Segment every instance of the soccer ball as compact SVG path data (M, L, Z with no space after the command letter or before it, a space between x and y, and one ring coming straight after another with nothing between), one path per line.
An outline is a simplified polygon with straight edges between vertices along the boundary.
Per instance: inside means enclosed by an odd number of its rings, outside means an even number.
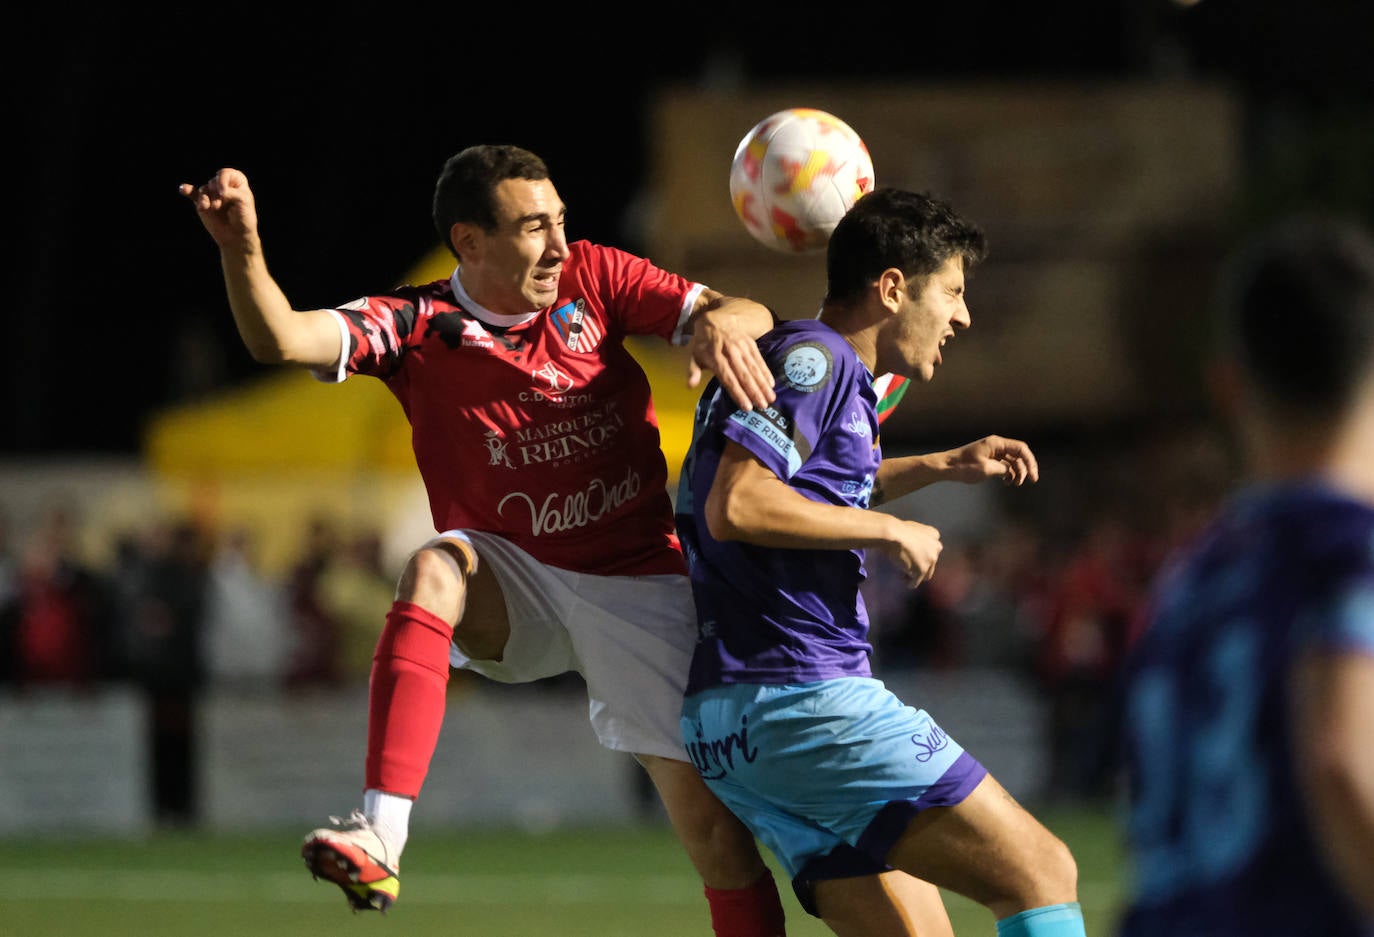
M805 253L824 248L837 222L860 197L873 189L875 182L873 165L864 141L849 125L833 115L816 109L796 107L775 112L752 128L737 145L730 172L729 187L734 210L750 234L764 245L785 253Z

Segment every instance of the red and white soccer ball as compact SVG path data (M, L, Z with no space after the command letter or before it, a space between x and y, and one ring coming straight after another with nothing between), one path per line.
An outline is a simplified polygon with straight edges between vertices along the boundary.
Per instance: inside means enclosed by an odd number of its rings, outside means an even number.
M750 234L769 248L788 253L805 253L823 248L838 221L861 196L873 190L876 181L869 151L857 132L839 118L822 110L798 107L775 112L752 128L737 145L728 182L734 210Z

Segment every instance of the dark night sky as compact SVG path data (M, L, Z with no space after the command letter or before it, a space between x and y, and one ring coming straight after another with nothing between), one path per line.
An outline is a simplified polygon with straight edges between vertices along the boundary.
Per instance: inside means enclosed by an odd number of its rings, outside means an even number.
M1250 98L1303 112L1348 108L1368 123L1374 100L1368 24L1357 0L1282 4L1268 0L1206 0L1186 10L1168 0L1020 3L962 0L945 5L905 4L910 16L895 20L881 5L863 8L867 21L833 25L773 7L748 15L700 4L658 7L650 39L612 38L637 24L587 26L566 3L557 17L527 12L503 22L493 13L412 12L403 4L335 5L322 17L289 11L290 5L227 4L202 12L130 13L106 7L47 7L21 14L11 41L29 47L32 61L7 76L12 174L7 187L17 245L9 252L18 284L5 317L11 346L0 419L0 456L136 452L149 413L262 373L239 344L222 295L216 251L175 185L202 181L223 164L245 169L256 191L269 264L296 307L328 304L389 285L435 243L427 212L434 179L445 157L468 143L506 141L525 145L545 156L570 210L571 233L633 248L620 221L642 181L646 107L656 89L725 74L758 86L793 79L940 81L999 79L1125 80L1170 71L1234 82ZM197 335L211 354L187 354Z

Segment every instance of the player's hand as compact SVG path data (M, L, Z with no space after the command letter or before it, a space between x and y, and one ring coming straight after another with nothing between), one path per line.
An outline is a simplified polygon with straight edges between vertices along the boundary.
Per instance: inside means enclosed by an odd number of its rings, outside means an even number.
M701 383L703 370L711 370L737 406L746 411L769 406L775 398L773 375L760 353L754 336L743 326L738 317L720 307L702 313L695 324L690 343L691 358L688 369L688 387L696 387Z
M933 574L943 547L939 529L919 522L896 519L892 542L883 550L896 564L904 576L909 587L914 588L929 580Z
M180 193L190 199L196 209L202 223L220 248L238 246L257 237L257 219L254 197L244 173L231 167L220 170L207 182L199 186L184 183L179 186Z
M1034 483L1039 477L1038 463L1028 444L1023 441L996 436L988 436L947 453L946 472L949 479L972 484L993 478L1001 478L1008 486L1019 486L1028 481Z

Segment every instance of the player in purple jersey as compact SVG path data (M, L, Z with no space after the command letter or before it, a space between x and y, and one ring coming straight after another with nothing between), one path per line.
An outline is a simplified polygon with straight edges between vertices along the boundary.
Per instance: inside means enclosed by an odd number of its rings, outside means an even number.
M1134 878L1120 932L1125 937L1257 937L1285 935L1374 936L1374 239L1356 227L1328 219L1301 219L1266 231L1228 263L1219 293L1219 398L1244 447L1254 476L1195 542L1161 572L1128 661L1125 680L1126 748L1130 794L1128 837Z
M702 778L782 862L804 907L843 937L902 937L949 933L948 919L931 914L931 893L941 886L980 902L994 913L1000 937L1083 937L1083 920L1076 898L1076 864L1067 847L1023 808L924 711L907 706L871 675L867 617L860 591L867 548L885 552L917 586L931 575L941 550L938 530L866 508L940 480L1025 482L1038 480L1037 460L1025 442L992 436L950 451L882 460L873 375L889 372L926 383L932 379L946 342L971 324L964 294L966 272L986 252L982 234L938 199L885 187L861 198L837 226L827 248L828 291L818 319L783 322L758 343L776 378L774 405L744 412L714 385L704 391L678 497L678 524L696 596L699 632L682 718L683 738Z

